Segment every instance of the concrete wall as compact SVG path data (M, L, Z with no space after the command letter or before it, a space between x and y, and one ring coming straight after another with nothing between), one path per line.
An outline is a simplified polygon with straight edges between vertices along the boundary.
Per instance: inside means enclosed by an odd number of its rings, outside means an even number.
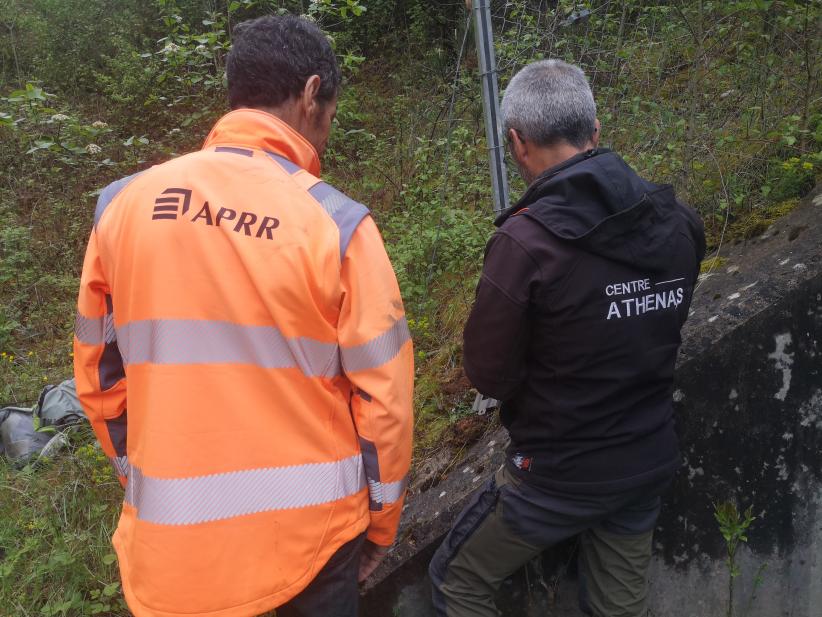
M651 577L651 611L659 617L711 617L725 615L728 587L725 547L713 515L713 504L730 498L753 509L757 517L739 554L741 574L735 579L737 614L753 617L822 617L822 263L822 185L793 212L755 240L721 250L729 260L700 282L684 333L674 396L684 464L663 507L656 535ZM426 567L431 555L471 492L499 467L507 438L503 430L483 439L448 475L435 473L412 494L406 506L398 545L368 585L361 614L371 617L424 617L431 614ZM497 602L505 615L576 615L574 542L569 542L548 552L504 584Z

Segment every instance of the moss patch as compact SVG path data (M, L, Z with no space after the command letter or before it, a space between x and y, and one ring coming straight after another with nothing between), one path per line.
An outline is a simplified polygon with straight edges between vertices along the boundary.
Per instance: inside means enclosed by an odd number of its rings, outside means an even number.
M727 262L727 258L717 256L706 258L706 259L702 261L700 268L700 273L704 274L718 269L724 266Z
M745 216L740 218L731 225L729 232L731 238L746 239L750 239L762 234L775 222L795 209L799 202L799 198L793 198L774 204L755 209Z

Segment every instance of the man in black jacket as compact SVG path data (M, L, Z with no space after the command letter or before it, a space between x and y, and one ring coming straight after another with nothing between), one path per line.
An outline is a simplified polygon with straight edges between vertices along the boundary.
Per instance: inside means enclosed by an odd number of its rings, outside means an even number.
M481 617L499 615L492 598L502 581L530 559L560 541L580 533L581 606L595 617L634 617L645 614L652 533L659 512L660 498L680 463L672 409L673 368L705 246L703 227L698 215L677 200L670 185L655 185L639 177L618 155L598 146L600 127L591 90L580 68L550 59L527 66L512 79L502 101L502 116L512 155L529 187L522 198L497 219L498 230L489 241L475 303L464 332L464 367L469 378L480 393L502 400L501 419L512 437L505 465L462 513L430 565L437 614L446 617Z

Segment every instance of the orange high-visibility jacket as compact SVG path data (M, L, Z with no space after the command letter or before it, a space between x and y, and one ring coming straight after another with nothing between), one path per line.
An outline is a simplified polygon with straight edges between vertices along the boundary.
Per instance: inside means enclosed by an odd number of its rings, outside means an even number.
M278 118L260 111L243 109L226 114L213 129L202 149L109 185L100 196L82 273L74 345L77 392L98 438L126 487L123 510L114 538L127 603L137 617L193 615L220 617L255 615L282 604L300 592L341 545L367 530L369 540L384 547L394 542L411 455L413 351L397 283L377 229L366 208L318 179L320 162L312 145Z

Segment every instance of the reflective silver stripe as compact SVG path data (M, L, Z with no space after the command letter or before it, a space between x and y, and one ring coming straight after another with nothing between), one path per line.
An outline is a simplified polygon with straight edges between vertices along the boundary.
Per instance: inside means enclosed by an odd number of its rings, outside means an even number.
M324 182L320 182L312 187L309 192L319 201L323 208L329 215L333 217L339 213L342 209L348 205L357 205L358 203L330 185Z
M340 257L342 261L351 239L357 227L364 218L370 214L367 207L360 203L355 201L323 181L312 186L309 192L320 204L333 220L339 229L340 239Z
M91 345L98 345L110 343L117 339L114 324L113 312L102 317L94 318L87 317L78 312L76 316L75 325L75 334L80 342Z
M372 511L381 511L383 505L381 492L378 493L381 489L378 454L375 443L360 436L359 441L366 476L369 488L369 509Z
M388 331L363 344L352 347L345 347L341 348L342 366L346 372L354 372L379 367L391 360L399 353L403 345L411 338L406 319L403 315Z
M384 500L382 493L382 486L381 482L372 480L373 479L367 478L370 502L370 510L381 510Z
M136 508L138 520L165 525L190 525L268 511L300 508L336 501L360 492L366 485L361 455L356 455L339 461L283 467L274 467L179 479L164 479L145 476L139 468L131 466L125 501Z
M399 481L389 483L375 482L369 479L368 484L371 501L381 504L389 505L397 501L403 496L407 483L407 477Z
M105 299L107 310L107 314L104 325L104 333L105 345L99 360L98 369L99 384L102 390L107 390L115 386L119 381L125 377L125 367L116 340L116 333L113 314L113 300L110 294L106 294ZM125 447L122 452L118 450L117 454L125 454ZM125 415L120 419L125 423Z
M118 456L116 457L110 457L109 460L116 474L123 477L128 477L129 470L128 457L126 456Z
M124 361L128 365L147 363L162 364L214 364L218 363L249 364L265 368L298 368L307 376L333 377L340 374L339 348L336 343L326 343L307 338L287 338L274 326L253 326L221 321L199 320L146 320L128 323L117 329L117 338Z
M301 170L301 167L292 162L287 158L277 154L267 151L266 154L281 166L285 171L291 175L296 173Z
M107 313L104 317L90 318L78 312L75 321L75 335L81 343L92 345L105 345L98 361L98 375L101 390L108 390L121 380L125 375L123 363L117 346L112 301L110 295L106 295Z
M215 152L222 153L231 153L248 157L253 157L253 151L248 149L228 146L219 146L215 148Z

